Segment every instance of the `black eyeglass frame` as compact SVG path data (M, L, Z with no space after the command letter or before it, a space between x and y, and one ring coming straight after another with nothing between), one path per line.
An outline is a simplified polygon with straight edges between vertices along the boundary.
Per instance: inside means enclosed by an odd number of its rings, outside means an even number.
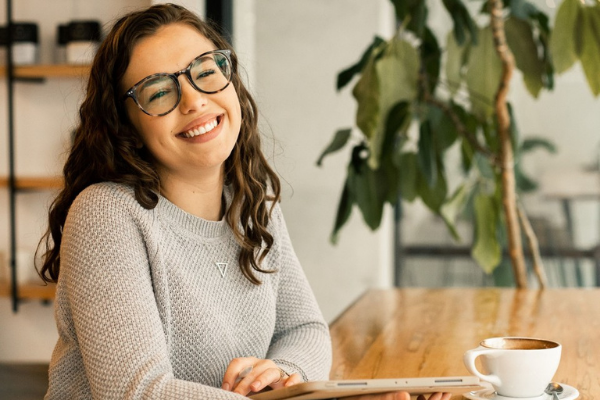
M180 75L184 74L194 89L205 94L214 94L225 90L231 82L233 74L233 67L231 59L231 50L214 50L203 53L190 62L190 63L185 69L172 73L158 73L147 76L132 86L123 96L123 100L126 100L130 96L141 111L150 116L163 116L168 114L174 110L179 104L181 100L181 85L178 79ZM167 111L159 114L152 114L145 110L143 108L138 101L136 94L137 88L147 81L158 77L169 77L175 82L177 89L177 100L173 107ZM228 60L230 68L230 73L226 85L221 89L214 91L206 91L198 87L195 83L190 72L192 67L196 61L211 54L215 54L216 53L221 54Z

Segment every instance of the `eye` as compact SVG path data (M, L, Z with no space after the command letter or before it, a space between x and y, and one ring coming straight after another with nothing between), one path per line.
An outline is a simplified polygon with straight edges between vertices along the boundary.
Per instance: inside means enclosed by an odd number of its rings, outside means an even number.
M199 72L195 78L196 80L208 77L216 73L216 71L212 69L208 69L210 70L204 70Z
M161 89L151 93L148 97L148 102L152 102L170 94L171 92L171 90L167 89Z

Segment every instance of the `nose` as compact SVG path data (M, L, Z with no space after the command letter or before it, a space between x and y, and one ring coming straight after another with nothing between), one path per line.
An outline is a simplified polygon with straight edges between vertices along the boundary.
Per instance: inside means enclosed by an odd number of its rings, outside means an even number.
M181 75L183 76L178 77L181 88L181 99L179 105L180 112L183 114L187 114L191 112L196 111L200 109L206 105L208 101L208 95L199 91L195 89L185 75Z

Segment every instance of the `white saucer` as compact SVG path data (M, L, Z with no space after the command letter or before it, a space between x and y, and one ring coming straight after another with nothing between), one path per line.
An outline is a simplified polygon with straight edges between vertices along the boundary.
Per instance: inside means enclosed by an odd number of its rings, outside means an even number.
M463 394L463 397L468 399L475 400L553 400L553 396L548 394L544 394L540 396L532 398L518 398L506 397L499 395L491 388L487 388L476 391L474 391ZM560 384L563 388L563 392L557 395L560 400L571 400L575 399L580 395L577 389L571 386L561 383Z

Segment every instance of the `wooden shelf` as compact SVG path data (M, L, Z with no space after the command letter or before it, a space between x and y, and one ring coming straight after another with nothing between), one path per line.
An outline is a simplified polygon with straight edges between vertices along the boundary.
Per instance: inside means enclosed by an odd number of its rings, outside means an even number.
M81 78L87 76L90 70L90 65L53 65L50 64L46 65L16 66L14 69L15 78L29 78L33 79L38 78L63 77L68 77ZM0 66L0 76L6 76L6 66Z
M53 300L55 296L56 286L55 284L51 284L45 285L41 282L33 282L26 284L19 285L18 290L19 299L34 300ZM0 282L0 297L11 297L11 290L8 282Z
M16 185L17 189L24 190L55 189L59 189L63 187L63 177L17 177L16 180ZM4 188L8 187L8 177L0 177L0 188Z

